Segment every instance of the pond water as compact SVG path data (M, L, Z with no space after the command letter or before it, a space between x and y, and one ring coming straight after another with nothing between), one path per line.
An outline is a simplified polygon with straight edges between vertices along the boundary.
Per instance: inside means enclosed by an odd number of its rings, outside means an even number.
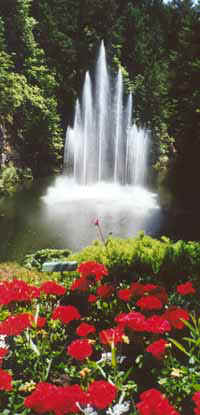
M125 237L133 237L141 230L152 236L158 237L162 235L166 235L175 240L179 239L194 240L200 239L200 226L199 222L192 213L184 212L169 213L160 208L157 194L140 187L126 186L119 186L107 183L94 186L79 186L65 176L56 177L33 185L31 189L20 192L12 198L0 201L0 261L16 260L22 261L25 255L43 248L68 248L73 251L77 251L90 244L93 240L98 239L97 228L94 223L98 217L105 238L109 235Z

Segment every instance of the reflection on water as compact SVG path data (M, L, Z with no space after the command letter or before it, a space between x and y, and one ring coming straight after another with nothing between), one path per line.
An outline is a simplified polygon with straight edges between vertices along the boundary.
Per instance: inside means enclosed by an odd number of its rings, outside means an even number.
M55 182L35 186L31 189L17 194L14 198L0 201L0 261L11 260L22 260L26 254L42 248L69 248L76 252L98 238L94 224L95 218L99 218L105 239L111 232L113 236L134 237L140 229L153 236L167 235L173 239L200 239L200 224L193 214L183 212L175 214L166 213L159 207L156 194L149 192L142 188L127 186L121 187L102 183L95 186L78 186L73 181L63 176L57 178Z
M20 260L26 254L42 248L69 248L75 251L89 244L97 238L96 229L94 222L97 216L101 223L105 238L111 233L115 236L130 237L135 235L140 229L153 234L158 227L160 211L156 199L156 195L141 188L125 186L121 187L102 183L95 186L78 186L72 181L61 175L51 186L34 187L30 190L19 193L13 198L6 201L1 201L0 208L0 225L1 229L0 238L1 245L0 250L0 260L16 259Z
M98 216L106 238L111 233L115 236L127 237L136 235L139 230L143 229L147 230L152 223L159 214L159 207L156 201L156 195L138 187L122 186L112 184L104 183L88 186L79 186L71 179L61 177L57 179L56 184L48 189L47 193L42 199L44 203L42 210L45 221L51 224L51 228L55 235L62 235L63 243L72 249L76 250L90 243L96 238L96 230L94 226L94 221Z

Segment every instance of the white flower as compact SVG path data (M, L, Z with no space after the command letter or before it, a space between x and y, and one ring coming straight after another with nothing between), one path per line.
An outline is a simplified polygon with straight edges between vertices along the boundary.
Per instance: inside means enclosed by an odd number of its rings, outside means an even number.
M101 358L100 360L96 362L98 364L102 362L108 361L112 361L112 353L110 352L106 353L102 353ZM117 356L117 362L121 364L124 360L127 357L123 356Z
M125 394L124 391L121 395L120 400L119 398L119 403L115 404L113 407L108 409L106 413L108 415L119 415L123 414L129 410L130 406L130 402L128 401L123 402L124 396L125 398Z
M5 335L0 335L0 348L6 348L7 346L6 341L5 341L7 336Z
M108 409L106 413L106 414L111 415L119 415L123 414L129 410L130 406L130 402L126 401L125 402L116 404L111 408Z
M88 403L87 406L84 408L82 408L79 403L80 402L76 402L76 406L78 407L80 411L86 415L98 415L98 414Z

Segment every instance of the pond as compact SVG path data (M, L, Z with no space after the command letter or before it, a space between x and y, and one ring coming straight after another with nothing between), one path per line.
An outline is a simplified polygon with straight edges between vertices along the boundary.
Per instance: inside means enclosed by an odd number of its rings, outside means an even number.
M141 230L152 236L158 237L165 234L172 239L200 240L200 225L198 220L192 212L167 212L160 208L157 194L142 188L127 186L115 186L109 183L96 186L79 186L74 183L73 179L69 179L65 176L60 176L56 178L50 178L34 184L31 189L17 193L13 198L5 199L0 201L0 261L16 260L22 261L25 255L43 248L68 248L73 251L77 251L90 244L93 240L98 239L97 228L94 223L98 217L105 239L109 235L125 237L133 237Z

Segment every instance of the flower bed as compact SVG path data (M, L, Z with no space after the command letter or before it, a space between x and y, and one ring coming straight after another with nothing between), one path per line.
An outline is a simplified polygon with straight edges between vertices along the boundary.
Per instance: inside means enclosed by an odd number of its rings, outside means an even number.
M79 413L94 415L100 414L117 415L123 414L140 415L185 415L200 414L200 349L199 286L197 276L182 276L181 280L176 276L168 289L152 275L137 276L135 272L129 276L128 282L123 279L110 277L107 267L95 261L81 262L77 270L78 274L69 288L63 283L51 280L43 282L39 285L33 285L19 279L2 280L0 284L0 333L1 337L0 352L0 411L1 415L34 414L61 415Z

